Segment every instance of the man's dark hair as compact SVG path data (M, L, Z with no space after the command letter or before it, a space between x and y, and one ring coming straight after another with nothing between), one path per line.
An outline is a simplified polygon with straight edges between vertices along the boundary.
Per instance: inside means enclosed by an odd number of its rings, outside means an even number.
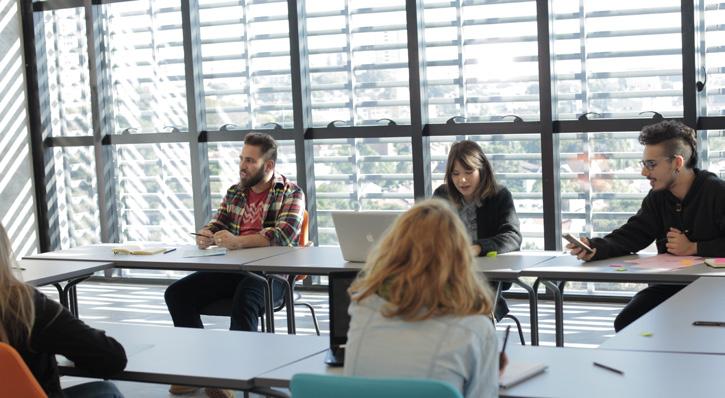
M251 132L246 135L244 141L244 145L250 145L260 147L263 157L267 160L273 160L276 164L277 158L277 144L273 137L268 134L259 132Z
M643 145L655 145L663 143L667 156L673 157L680 154L685 160L685 167L691 169L695 167L698 161L696 132L691 128L677 121L671 120L667 120L644 127L639 136L639 142Z

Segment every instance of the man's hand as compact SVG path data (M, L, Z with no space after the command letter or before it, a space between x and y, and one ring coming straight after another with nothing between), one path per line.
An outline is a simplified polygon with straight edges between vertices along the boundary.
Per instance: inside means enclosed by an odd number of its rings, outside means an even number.
M480 245L476 244L475 244L471 246L471 252L475 258L481 254L482 248Z
M201 249L205 249L214 244L213 233L209 229L203 228L196 233L204 236L196 236L196 241L197 247Z
M596 253L597 249L592 247L588 239L584 237L579 239L585 244L593 249L592 253L588 253L584 250L571 243L566 245L566 249L570 250L569 254L576 256L579 260L589 261L593 258Z
M501 352L499 355L499 375L503 375L505 369L508 364L508 360L507 356L505 352Z
M238 241L239 237L234 235L226 230L220 230L213 235L213 239L217 246L223 247L231 250L236 249L241 247Z
M686 235L676 228L671 228L667 234L667 242L666 246L669 253L678 256L682 256L695 255L697 252L697 243L689 241Z

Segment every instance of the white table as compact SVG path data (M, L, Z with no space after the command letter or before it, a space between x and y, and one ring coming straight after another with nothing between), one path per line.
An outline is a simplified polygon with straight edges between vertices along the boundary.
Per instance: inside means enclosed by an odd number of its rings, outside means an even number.
M196 245L177 245L153 244L177 249L171 252L146 255L114 254L111 249L124 245L108 243L84 246L25 257L27 259L56 260L91 261L101 261L112 262L115 268L199 271L244 272L242 265L252 261L285 253L294 249L291 247L275 246L233 250L228 250L225 255L198 257L183 257L186 250L195 250ZM256 275L267 287L265 292L267 304L265 308L267 327L267 331L274 332L273 313L273 305L269 283L265 277Z
M97 244L50 252L24 257L28 259L45 259L83 261L100 261L113 262L115 268L199 271L233 271L240 272L242 264L291 251L292 247L275 246L234 250L230 250L224 255L201 257L183 257L184 251L196 249L194 245L159 245L177 249L169 253L149 255L113 254L112 249L124 245L118 244Z
M31 285L36 286L52 285L58 290L60 303L67 308L75 315L78 316L78 311L77 296L75 286L79 283L91 276L95 272L107 269L113 266L111 262L64 261L23 259L18 262L21 268L19 273L17 273L22 280ZM59 284L62 282L67 282L64 287Z
M566 281L624 282L687 284L702 276L725 276L725 271L709 267L702 264L671 270L655 269L643 267L638 267L625 261L654 256L654 254L639 254L589 262L585 262L569 255L556 257L541 263L536 266L522 270L521 276L529 276L538 278L533 288L537 289L540 282L554 294L555 311L556 345L563 346L564 342L563 319L563 291ZM624 265L625 271L618 271L620 267L612 265Z
M609 349L716 354L725 355L725 327L693 326L693 321L725 321L725 278L712 278L704 277L697 280L628 326L606 341L601 347ZM651 336L643 336L642 333L651 333Z
M243 265L244 270L251 271L273 273L306 274L316 274L327 275L334 272L361 270L365 263L345 261L339 247L305 247L303 248L293 248L290 252L250 262ZM524 269L535 266L561 254L560 252L545 251L537 251L533 252L514 252L492 257L476 257L476 270L482 273L490 280L497 282L512 282L525 289L529 294L530 307L531 339L533 345L538 345L538 323L537 300L536 292L528 285L520 281L519 276Z
M725 388L725 379L721 374L725 366L725 356L588 349L510 345L508 351L510 361L542 362L549 367L544 373L511 388L498 390L501 397L637 397L707 397L720 396ZM286 388L294 374L303 373L342 375L342 368L329 368L323 363L324 352L263 374L253 380L257 388ZM623 376L592 365L595 361L623 371Z
M143 325L127 325L96 322L91 326L106 330L108 335L117 339L127 351L128 363L126 369L115 379L129 381L225 388L237 390L247 390L253 387L252 381L257 376L324 351L329 347L329 339L325 337L311 336L280 335L264 333L147 326ZM63 358L58 365L62 375L89 376L73 366L72 362Z

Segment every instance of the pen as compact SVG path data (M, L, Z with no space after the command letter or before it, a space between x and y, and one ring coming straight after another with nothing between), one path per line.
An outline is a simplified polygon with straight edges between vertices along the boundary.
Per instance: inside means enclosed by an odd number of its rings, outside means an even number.
M502 347L501 353L505 353L505 351L506 347L510 332L511 325L508 325L505 332L505 335Z
M692 326L710 326L725 327L725 322L719 321L694 321Z
M166 254L172 252L176 250L176 248L173 248L169 249L163 252L163 254Z
M607 366L597 362L593 362L593 365L610 371L621 375L624 375L624 372L620 370Z
M190 233L190 234L195 236L206 237L206 238L210 238L210 237L205 235L193 232Z

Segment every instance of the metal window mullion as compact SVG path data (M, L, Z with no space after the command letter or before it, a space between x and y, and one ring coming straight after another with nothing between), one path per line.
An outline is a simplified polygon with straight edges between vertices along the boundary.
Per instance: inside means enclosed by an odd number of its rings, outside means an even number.
M55 171L53 153L53 149L45 144L45 140L51 136L50 101L48 88L47 63L45 43L45 31L42 12L34 12L32 1L20 1L19 6L22 28L26 83L27 87L28 121L33 167L33 177L38 240L40 253L60 249L60 229L58 218L57 191L53 182Z
M696 77L695 30L694 0L681 0L682 57L683 108L683 122L692 128L696 128L698 115L697 103L698 95L696 88Z
M423 1L406 0L406 26L407 32L410 111L410 131L413 168L414 198L419 199L430 197L432 192L431 186L432 182L431 175L430 138L424 130L428 122L428 113L427 90L425 79L425 68L424 11Z
M188 122L188 131L187 135L190 155L191 176L195 226L198 231L210 220L212 214L211 209L210 178L208 151L208 145L203 132L206 128L206 111L203 81L202 57L198 0L181 1L182 32L183 36L186 91Z
M291 80L292 86L291 90L292 96L297 183L305 191L306 205L309 216L308 234L311 242L319 242L315 181L313 139L306 139L307 130L312 124L311 97L309 67L309 52L307 48L305 5L305 0L288 0L288 17L290 44Z
M558 250L562 247L559 237L561 229L561 220L560 207L558 199L560 191L559 170L559 136L554 133L553 110L555 103L552 93L552 67L550 27L553 21L553 17L549 11L549 0L537 0L538 65L539 69L539 93L541 136L542 175L542 189L545 250Z
M103 140L105 136L113 134L113 115L110 70L110 62L108 62L104 32L106 22L102 5L93 5L89 2L85 7L85 13L89 74L89 81L91 89L91 107L92 113L94 150L96 161L96 170L101 238L101 242L119 242L118 218L114 182L114 171L112 147L104 144Z

